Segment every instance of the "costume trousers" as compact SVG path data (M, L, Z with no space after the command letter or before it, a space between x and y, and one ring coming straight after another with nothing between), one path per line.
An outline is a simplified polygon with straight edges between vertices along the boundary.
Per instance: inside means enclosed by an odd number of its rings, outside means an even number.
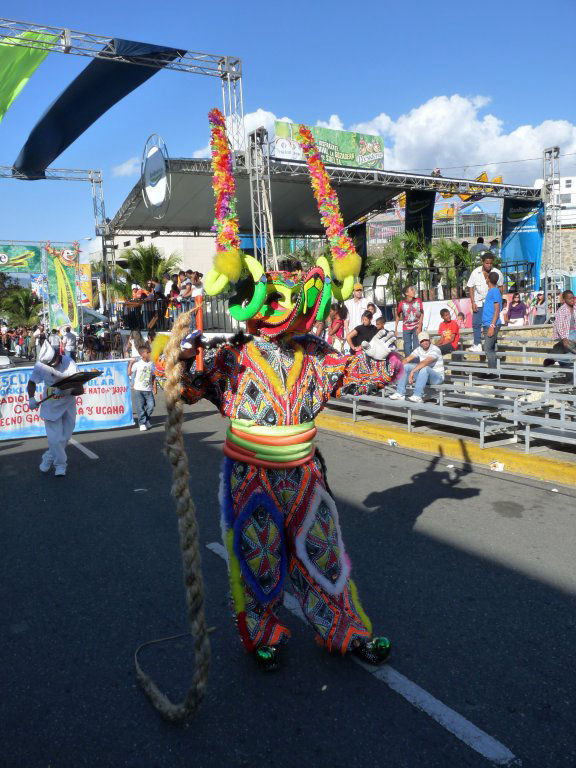
M281 606L285 577L290 577L294 593L306 618L322 644L329 650L344 653L358 640L371 637L372 627L360 603L354 583L350 578L350 562L345 552L335 503L326 486L322 463L317 456L302 466L286 470L266 469L225 458L220 493L223 538L226 549L233 606L239 632L246 649L253 652L259 646L281 644L291 633L276 613Z
M58 418L53 420L45 420L45 426L48 442L48 449L43 455L43 460L51 461L55 468L61 468L66 469L67 464L66 447L74 430L76 415L75 404L73 409L67 410Z

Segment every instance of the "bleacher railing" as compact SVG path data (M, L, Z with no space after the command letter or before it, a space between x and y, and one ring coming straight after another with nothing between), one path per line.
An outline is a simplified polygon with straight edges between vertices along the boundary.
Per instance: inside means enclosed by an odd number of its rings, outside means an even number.
M125 330L140 330L153 329L157 331L167 331L171 329L175 321L181 314L194 308L194 299L175 301L163 299L153 300L117 302L112 305L112 314ZM204 296L202 305L203 327L205 332L233 333L239 330L239 324L230 317L226 299ZM192 315L192 324L195 316Z

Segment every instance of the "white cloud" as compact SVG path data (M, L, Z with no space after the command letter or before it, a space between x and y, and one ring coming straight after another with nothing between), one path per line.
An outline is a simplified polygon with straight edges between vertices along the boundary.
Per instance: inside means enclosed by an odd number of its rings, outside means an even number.
M332 114L328 121L317 120L316 126L335 130L344 130L344 125L340 117L336 114Z
M193 158L209 158L211 155L211 151L210 144L207 144L206 146L194 151L193 154Z
M135 175L140 173L140 157L135 156L118 165L112 167L112 176L116 177L129 176Z
M576 125L566 120L547 120L535 125L522 125L506 130L502 119L486 111L491 99L482 95L467 97L455 94L450 96L437 96L395 118L383 112L371 118L358 121L346 126L337 114L332 114L327 121L318 119L316 125L340 130L345 129L383 136L385 140L385 166L390 169L426 171L439 166L445 176L453 175L472 178L485 169L491 178L501 174L507 182L531 184L541 175L541 158L544 147L559 145L563 154L576 153ZM291 121L289 117L278 118L272 113L261 108L245 116L245 126L249 131L263 124L271 133L275 119ZM573 173L574 158L561 159L560 166L568 174ZM532 162L514 163L506 161L537 158Z

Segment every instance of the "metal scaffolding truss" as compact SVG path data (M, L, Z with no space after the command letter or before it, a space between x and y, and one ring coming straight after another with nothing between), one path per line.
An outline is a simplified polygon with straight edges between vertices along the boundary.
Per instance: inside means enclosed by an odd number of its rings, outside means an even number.
M105 284L108 288L109 281L109 267L107 253L111 253L113 266L114 262L114 249L110 247L110 235L108 221L106 217L103 187L102 171L93 169L67 169L47 168L45 172L45 180L87 182L91 185L95 233L102 238L102 258ZM0 166L0 178L19 179L28 180L26 176L21 174L11 166Z
M545 149L543 155L544 200L546 205L545 220L546 273L551 271L554 281L557 271L563 269L562 254L561 221L560 188L560 171L559 164L560 148L556 146ZM557 291L552 289L552 307L555 312L557 306ZM548 280L546 280L546 288L551 287Z
M155 57L125 57L116 53L115 38L107 36L92 34L61 27L50 26L0 18L0 36L4 36L2 45L14 45L45 49L47 43L17 39L23 33L30 32L58 37L58 41L50 45L51 51L93 58L110 59L160 69L160 68L235 80L240 80L242 75L242 62L237 57L191 51L178 48L172 48L180 53L175 59L160 51Z
M268 132L263 126L248 134L247 161L250 190L252 221L254 255L265 267L278 268L274 245L274 236L271 209L271 196L269 142Z
M327 165L326 168L331 180L341 184L349 181L360 182L364 184L398 188L399 192L412 189L433 190L440 193L457 195L462 194L480 194L485 197L510 197L540 200L540 190L530 187L489 182L478 182L474 180L419 175L398 171L363 169ZM271 174L279 173L307 177L308 171L305 163L298 161L275 160L271 158Z

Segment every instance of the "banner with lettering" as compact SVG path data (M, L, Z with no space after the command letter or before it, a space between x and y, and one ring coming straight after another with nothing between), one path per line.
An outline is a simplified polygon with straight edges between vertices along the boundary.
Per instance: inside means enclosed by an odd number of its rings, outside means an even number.
M128 360L107 360L78 364L79 370L89 370L96 368L103 372L100 376L88 382L83 395L76 398L77 410L75 432L111 429L133 425L130 380L127 372ZM37 410L31 412L28 405L27 384L32 371L32 366L0 370L0 440L17 439L46 436L44 423ZM44 388L43 384L37 387L36 398L41 399Z

